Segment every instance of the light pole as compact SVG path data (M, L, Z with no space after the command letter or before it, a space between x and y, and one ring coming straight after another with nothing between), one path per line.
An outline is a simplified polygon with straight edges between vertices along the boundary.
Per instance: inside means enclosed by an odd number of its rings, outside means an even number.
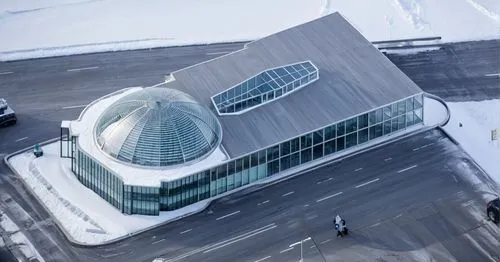
M296 245L300 244L301 248L301 257L300 262L303 262L303 243L309 240L311 240L311 237L307 237L309 238L306 238L300 241L289 245L289 248L293 248Z

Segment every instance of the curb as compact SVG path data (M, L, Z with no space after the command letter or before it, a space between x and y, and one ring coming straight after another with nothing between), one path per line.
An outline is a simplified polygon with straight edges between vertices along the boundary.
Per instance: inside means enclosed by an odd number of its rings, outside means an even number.
M29 189L31 195L35 197L57 225L63 234L72 245L83 248L89 248L105 246L117 243L129 238L184 218L193 215L203 212L211 205L222 198L233 194L240 193L245 189L249 190L241 195L247 195L264 189L271 186L299 176L327 165L341 161L359 154L364 153L388 144L437 128L433 126L428 127L424 126L413 131L396 135L389 139L381 141L369 147L357 151L351 152L337 158L327 159L323 162L316 164L294 173L290 174L278 179L270 181L266 181L266 179L260 181L234 192L226 192L229 194L222 194L213 199L206 200L205 204L197 210L185 214L140 230L122 236L108 241L97 244L88 244L77 241L67 232L63 226L50 210L46 207L38 196L34 193L29 185L21 178L23 185ZM29 147L9 154L4 157L4 161L9 168L19 177L20 177L19 173L10 164L8 160L12 157L32 149L34 147ZM38 144L42 146L58 141L61 138L57 137Z

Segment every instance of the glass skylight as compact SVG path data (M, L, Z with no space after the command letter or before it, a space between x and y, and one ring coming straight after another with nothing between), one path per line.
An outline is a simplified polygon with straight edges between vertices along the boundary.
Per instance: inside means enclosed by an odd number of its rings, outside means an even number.
M319 79L318 68L310 61L305 61L297 63L270 69L262 72L249 79L218 94L212 97L213 104L220 115L227 115L240 114L259 106L277 99L282 96L299 89Z

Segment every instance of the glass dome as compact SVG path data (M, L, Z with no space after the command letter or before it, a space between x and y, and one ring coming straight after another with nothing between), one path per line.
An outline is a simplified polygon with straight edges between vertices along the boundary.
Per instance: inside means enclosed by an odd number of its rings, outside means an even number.
M96 139L100 148L105 152L115 158L122 161L143 166L160 167L182 164L200 159L209 154L220 144L222 132L220 124L215 116L210 110L198 103L190 95L174 89L151 87L133 93L121 98L110 106L99 118L95 130Z

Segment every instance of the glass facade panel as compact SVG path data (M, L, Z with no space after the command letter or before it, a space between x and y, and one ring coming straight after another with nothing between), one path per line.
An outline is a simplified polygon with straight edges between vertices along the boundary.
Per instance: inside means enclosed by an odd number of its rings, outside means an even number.
M353 133L346 135L345 147L346 149L351 147L357 145L357 132Z
M354 118L353 118L346 120L346 134L351 133L357 130L358 123L357 122L357 117L356 117Z
M124 185L120 177L110 172L98 162L88 156L77 148L77 137L71 137L74 149L72 164L72 169L79 181L104 199L123 212L129 214L158 215L160 210L174 210L207 198L212 197L300 165L369 141L422 122L423 113L417 102L422 100L421 95L380 108L359 116L328 126L321 130L300 136L254 153L232 160L213 168L173 181L162 181L160 188ZM408 101L412 101L413 107L408 106ZM236 94L240 91L235 89Z
M256 75L242 83L236 85L212 97L213 104L220 115L240 112L244 110L248 110L256 107L266 101L275 99L283 95L283 93L290 92L308 85L318 79L319 75L317 67L313 65L310 61L304 61L296 64L270 69ZM307 65L303 68L300 64ZM265 97L261 95L267 93ZM302 69L297 70L298 67Z

